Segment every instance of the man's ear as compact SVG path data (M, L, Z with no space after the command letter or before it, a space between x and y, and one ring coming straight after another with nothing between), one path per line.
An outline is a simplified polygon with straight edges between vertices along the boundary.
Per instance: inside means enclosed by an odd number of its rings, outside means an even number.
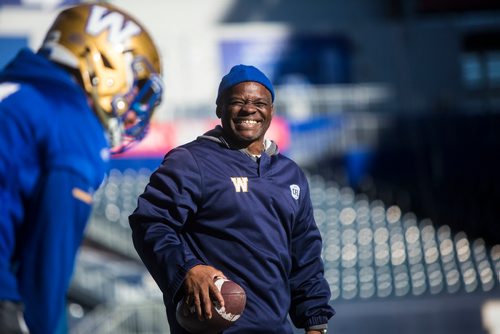
M219 119L221 118L222 114L222 108L220 104L217 104L216 110L216 114Z

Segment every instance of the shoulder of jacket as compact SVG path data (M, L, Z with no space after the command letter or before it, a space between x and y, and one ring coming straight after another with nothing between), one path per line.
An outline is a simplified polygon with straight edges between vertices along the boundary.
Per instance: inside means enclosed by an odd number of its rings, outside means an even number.
M45 96L39 91L30 85L16 82L4 82L0 84L0 101L4 115L9 112L16 117L22 118L25 122L33 119L34 122L43 122L46 115L46 111L51 111L53 108L51 103L52 97L49 98Z
M212 152L220 148L220 144L210 140L201 138L202 139L198 138L194 140L185 144L179 146L175 149L183 150L182 149L186 150L190 152L194 155L195 154L205 154L205 153L210 151Z

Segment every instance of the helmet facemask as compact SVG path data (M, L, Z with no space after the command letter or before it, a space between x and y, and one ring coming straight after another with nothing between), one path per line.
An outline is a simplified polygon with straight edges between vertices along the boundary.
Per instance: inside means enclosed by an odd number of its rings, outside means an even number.
M159 74L154 72L152 67L145 57L139 56L132 58L130 53L124 55L123 60L127 63L123 65L126 70L125 77L113 78L107 69L89 75L88 79L94 108L102 123L106 125L110 137L111 147L111 153L122 153L144 138L148 130L150 121L155 108L160 104L163 90L163 83ZM123 88L117 94L113 89L110 94L103 78L114 85L121 79Z

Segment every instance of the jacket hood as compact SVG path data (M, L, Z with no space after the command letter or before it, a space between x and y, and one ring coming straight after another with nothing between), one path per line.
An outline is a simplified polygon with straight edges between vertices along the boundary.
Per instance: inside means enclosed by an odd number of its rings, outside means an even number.
M45 87L64 86L70 86L74 87L75 91L80 91L80 95L83 91L69 73L61 67L49 60L41 54L36 54L28 48L23 48L18 53L4 68L0 73L0 82L11 81L21 82L26 81L37 86Z
M230 145L228 140L224 136L223 130L221 126L217 125L214 129L210 130L198 138L211 140L220 144L228 148L232 149L231 145ZM269 139L265 139L264 144L265 148L264 152L270 156L278 154L279 150L277 145L274 141ZM241 149L239 150L253 158L254 156L245 149Z

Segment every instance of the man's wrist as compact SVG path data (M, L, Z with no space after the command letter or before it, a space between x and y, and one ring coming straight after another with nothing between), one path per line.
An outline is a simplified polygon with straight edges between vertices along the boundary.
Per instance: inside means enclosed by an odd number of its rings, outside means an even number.
M305 329L306 333L314 333L314 332L323 334L327 334L328 330L328 325L326 324L319 324L321 325L317 325L311 326Z

